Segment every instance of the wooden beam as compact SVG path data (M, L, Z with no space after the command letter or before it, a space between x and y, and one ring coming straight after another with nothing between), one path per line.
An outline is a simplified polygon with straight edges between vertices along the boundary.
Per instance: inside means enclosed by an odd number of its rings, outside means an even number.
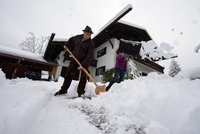
M47 50L48 52L51 44L52 44L55 34L56 33L52 33L49 40L47 47L44 54L44 59L46 59L47 55Z
M52 77L53 75L53 80L55 80L56 73L57 69L57 66L52 66L52 68L49 72L49 75L51 78L52 81Z
M17 74L18 67L17 67L13 70L12 75L12 79L15 78L16 78L16 74ZM21 60L22 59L18 59L17 64L18 66L20 64Z

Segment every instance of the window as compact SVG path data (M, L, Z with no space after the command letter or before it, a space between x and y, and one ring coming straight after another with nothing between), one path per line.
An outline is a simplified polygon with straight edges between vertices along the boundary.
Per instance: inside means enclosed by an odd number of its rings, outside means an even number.
M104 48L98 51L97 54L97 58L98 58L106 54L106 50L107 48L105 46Z
M96 76L102 75L105 71L105 66L103 66L96 69Z

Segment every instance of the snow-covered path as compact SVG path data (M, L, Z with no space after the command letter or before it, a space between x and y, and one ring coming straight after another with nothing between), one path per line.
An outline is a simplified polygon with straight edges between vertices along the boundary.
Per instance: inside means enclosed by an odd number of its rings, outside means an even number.
M0 134L7 134L67 134L65 133L75 134L79 133L84 134L199 134L200 130L199 126L200 122L200 79L193 80L180 76L176 78L172 78L166 75L151 74L147 77L143 77L132 80L127 80L119 84L114 84L110 91L93 98L91 100L79 98L75 99L68 99L66 98L76 96L76 90L77 82L73 81L72 85L69 90L68 95L57 97L52 96L60 87L64 79L61 79L57 82L31 81L33 80L24 79L6 80L4 77L2 72L0 70ZM87 87L86 95L90 96L94 95L94 88L92 83L88 83Z
M37 118L35 122L33 122L32 127L29 131L30 134L64 134L68 133L70 134L75 133L88 133L95 134L97 131L95 127L89 124L89 122L85 120L85 116L78 110L70 109L69 107L69 103L73 100L66 99L66 97L65 96L57 97L52 96L50 100L48 101L47 105L43 107Z

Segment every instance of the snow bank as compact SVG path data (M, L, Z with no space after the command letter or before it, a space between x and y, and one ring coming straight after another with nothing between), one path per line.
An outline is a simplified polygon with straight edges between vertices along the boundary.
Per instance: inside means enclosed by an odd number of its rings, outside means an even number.
M4 82L0 86L0 105L1 109L0 114L0 133L5 134L23 134L28 133L33 134L37 133L42 134L46 133L51 134L57 133L62 134L69 133L73 134L77 133L88 134L88 133L95 134L128 134L132 133L149 134L199 134L200 130L199 126L200 122L200 83L200 79L191 80L186 77L178 77L172 78L166 75L158 75L155 73L150 74L146 77L142 77L132 80L127 80L119 84L114 84L109 91L91 99L84 100L80 98L76 99L66 99L77 95L76 90L77 82L73 81L67 96L55 97L52 94L59 89L64 79L59 79L59 83L51 82L34 81L26 79L5 80L4 75L0 70L0 80ZM88 82L87 87L86 95L90 96L94 96L94 85Z
M123 124L123 123L128 125L129 123L134 124L139 124L139 126L143 126L148 133L153 134L168 134L173 133L178 134L186 134L191 133L196 134L200 132L199 126L194 128L200 122L199 115L192 114L199 112L200 103L199 99L200 95L200 90L199 80L193 81L188 80L190 79L174 79L170 77L163 75L152 74L144 78L140 78L133 80L128 80L120 84L115 84L108 93L104 94L97 99L93 104L100 104L107 108L111 111L111 115L114 116L114 115L118 118L117 125ZM124 121L122 124L120 118ZM185 127L187 126L191 126L191 128Z

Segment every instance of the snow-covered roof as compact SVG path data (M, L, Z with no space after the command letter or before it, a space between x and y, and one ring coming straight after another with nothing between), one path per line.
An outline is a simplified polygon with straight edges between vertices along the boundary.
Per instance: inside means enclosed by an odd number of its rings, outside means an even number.
M48 62L45 60L44 60L42 55L32 53L22 50L18 49L3 45L0 45L0 55L8 55L18 57L25 59L28 59L41 62L46 63L50 63Z
M128 23L130 22L121 21L120 19L130 11L132 10L132 5L130 4L124 8L116 15L101 28L96 34L93 38L93 40L95 43L96 47L100 46L102 44L106 41L110 39L111 38L123 39L137 41L147 41L152 40L152 39L145 28L134 24Z
M117 22L112 24L107 27L100 33L95 37L94 36L93 40L95 43L96 47L100 46L101 45L109 39L111 38L115 38L119 40L122 39L135 41L139 41L139 42L143 41L147 41L152 40L152 39L148 33L145 28L139 26L123 21L119 21Z
M132 6L133 5L129 4L127 6L123 8L120 12L117 13L119 14L117 14L109 21L98 31L100 32L98 32L93 36L95 37L104 30L110 25L116 21L118 21L118 17L119 19L121 15L122 17L123 13L127 14L125 12L127 11L128 13L131 9L132 11Z

